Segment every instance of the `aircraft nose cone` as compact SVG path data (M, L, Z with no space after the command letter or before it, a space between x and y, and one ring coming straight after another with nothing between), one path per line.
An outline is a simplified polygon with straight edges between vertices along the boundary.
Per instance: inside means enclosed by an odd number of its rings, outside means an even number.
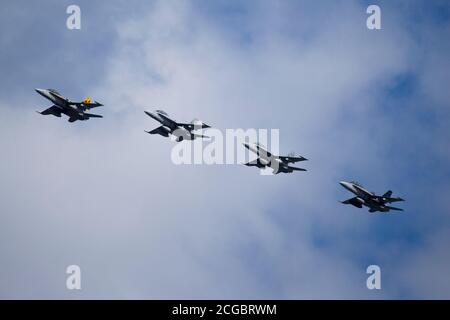
M345 188L348 188L349 184L348 182L344 181L340 181L339 184Z
M49 94L48 95L48 90L45 89L35 88L35 91L42 96L46 98L48 98Z
M153 119L162 123L163 120L161 118L158 114L150 111L144 111L147 115Z

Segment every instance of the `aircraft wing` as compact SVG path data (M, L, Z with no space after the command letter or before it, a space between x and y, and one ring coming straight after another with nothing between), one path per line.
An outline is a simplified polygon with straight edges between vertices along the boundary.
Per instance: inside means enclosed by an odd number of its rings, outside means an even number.
M50 115L50 114L54 115L58 117L61 117L61 112L62 112L61 108L60 108L55 105L54 105L41 112L37 112L43 115Z
M210 128L210 126L206 124L202 123L195 124L193 123L177 123L177 126L182 127L189 131L193 131L194 130Z
M294 171L307 171L306 169L295 167L290 166L286 164L280 163L279 165L279 169L276 171L282 172L284 172L288 173Z
M405 200L399 197L392 197L393 192L390 190L389 190L380 197L377 197L379 201L386 202L384 203L389 203L403 201Z
M352 197L354 198L351 198L341 202L341 203L346 204L350 204L355 206L359 208L362 208L362 204L357 199L357 197Z
M405 201L404 199L398 197L396 198L382 198L380 199L386 203L398 202Z
M260 159L256 159L251 161L243 164L246 166L254 166L260 168L264 168L265 166L258 160Z
M375 196L377 195L371 197L377 200L382 203L387 203L398 202L405 201L405 200L399 197L394 197L396 198L391 197L387 197L383 195L384 196Z
M161 127L158 127L150 131L146 131L147 133L152 134L159 134L163 136L167 137L169 136L169 132L166 130L165 130L163 126L159 126Z
M301 161L306 161L307 159L301 156L279 156L278 158L282 161L288 163L293 163Z
M87 110L98 107L102 106L104 105L96 101L94 103L88 102L90 103L84 102L73 102L71 103L79 108L84 111Z

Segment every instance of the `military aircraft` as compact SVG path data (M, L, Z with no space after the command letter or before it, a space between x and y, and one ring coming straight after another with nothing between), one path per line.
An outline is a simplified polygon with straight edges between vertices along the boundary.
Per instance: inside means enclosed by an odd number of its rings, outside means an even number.
M102 104L96 101L92 103L89 97L85 98L82 102L74 102L64 97L57 91L53 89L40 89L36 88L35 91L52 102L54 105L43 111L38 113L45 115L53 115L60 118L62 113L69 117L69 122L73 122L79 120L83 121L92 118L101 118L103 116L84 112L87 110L97 107L103 106Z
M283 173L290 173L294 171L306 171L306 169L294 167L290 166L289 163L295 163L301 161L306 161L307 159L301 156L295 156L294 154L290 154L287 156L280 156L274 155L267 151L264 146L259 143L252 144L244 143L244 146L251 151L257 154L258 158L254 160L244 164L244 165L249 166L254 166L262 169L264 168L271 167L274 174Z
M403 198L397 197L392 197L392 191L390 190L385 193L381 196L378 196L362 187L359 183L355 182L351 182L341 181L340 184L346 189L356 195L356 197L340 202L346 204L350 204L361 209L363 205L369 208L369 212L374 212L378 211L383 212L388 212L391 210L403 211L403 209L390 206L386 205L393 202L405 201Z
M161 110L157 110L154 112L144 111L149 116L162 124L161 126L154 129L146 132L150 134L158 134L168 138L170 134L176 137L176 141L179 142L185 140L193 140L196 138L210 138L200 134L193 133L194 130L210 128L210 126L201 122L202 121L194 119L189 123L181 123L177 122L169 117L167 113Z

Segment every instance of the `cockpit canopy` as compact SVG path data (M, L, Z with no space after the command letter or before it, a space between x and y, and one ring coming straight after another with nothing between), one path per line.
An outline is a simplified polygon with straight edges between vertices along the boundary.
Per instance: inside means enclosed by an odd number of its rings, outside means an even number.
M356 185L361 187L361 184L359 182L355 181L351 181L352 184Z
M156 110L157 113L162 114L166 116L168 116L168 115L165 111L161 110Z
M53 89L48 89L49 92L54 93L60 95L61 95L57 90Z

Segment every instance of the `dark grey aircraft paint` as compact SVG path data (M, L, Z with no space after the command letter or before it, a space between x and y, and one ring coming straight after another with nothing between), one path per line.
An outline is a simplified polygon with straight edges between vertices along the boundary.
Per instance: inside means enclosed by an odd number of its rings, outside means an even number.
M145 111L146 114L161 124L161 126L154 129L146 132L150 134L158 134L168 138L170 134L176 137L176 141L179 142L183 140L193 140L196 138L210 138L200 134L196 134L191 131L195 131L194 130L210 128L210 126L201 122L201 121L192 120L191 123L180 123L170 118L168 114L162 110L157 110L154 112Z
M44 115L53 115L60 118L62 113L69 117L69 122L73 122L79 120L83 121L87 120L91 118L102 118L102 115L93 114L85 112L87 110L98 107L103 106L102 104L96 101L91 103L90 98L86 98L86 99L80 102L73 102L66 98L61 95L57 90L51 89L41 89L35 88L36 92L47 99L51 101L53 105L45 110L37 113Z
M353 193L356 197L340 202L346 204L350 204L356 207L361 208L365 206L369 208L369 212L389 212L390 210L403 211L403 209L390 206L386 205L393 202L405 201L403 198L397 197L392 197L392 191L390 190L385 193L381 196L378 196L362 187L359 183L355 182L351 182L341 181L340 183L344 188Z
M286 156L280 156L274 155L266 149L260 143L252 144L244 143L244 146L251 151L257 154L259 158L244 164L247 166L252 166L257 167L263 169L269 167L273 169L273 174L284 173L290 173L294 171L306 171L306 169L294 167L289 165L289 163L295 163L301 161L306 161L307 159L301 156L290 155Z

